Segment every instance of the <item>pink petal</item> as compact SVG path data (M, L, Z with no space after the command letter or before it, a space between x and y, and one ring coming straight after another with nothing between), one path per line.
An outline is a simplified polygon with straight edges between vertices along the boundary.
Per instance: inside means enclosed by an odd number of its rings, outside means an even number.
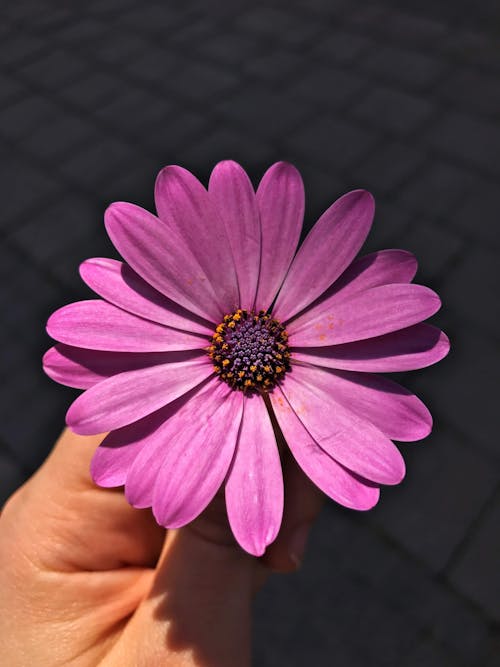
M43 357L43 367L48 376L60 384L80 389L87 389L104 379L122 372L174 361L180 361L202 355L204 352L190 352L130 353L99 351L69 346L61 343L48 350Z
M309 347L292 349L293 359L325 367L366 372L393 372L413 370L426 367L439 361L447 355L450 345L448 337L441 331L433 326L421 323L401 330L365 340L326 347Z
M335 396L325 391L315 383L322 372L316 368L306 368L295 365L285 379L282 390L289 403L311 436L326 453L351 471L368 480L381 484L395 484L400 482L404 475L404 461L396 446L377 428L337 401Z
M211 501L224 481L233 456L242 416L243 396L241 392L233 391L226 385L219 383L211 392L198 400L196 405L191 407L189 416L170 431L171 437L167 440L168 444L162 453L162 461L153 492L153 513L159 524L168 528L175 528L185 525L201 513Z
M239 305L238 284L230 245L224 225L215 208L206 190L198 180L187 170L178 166L166 166L158 175L155 187L155 200L159 218L163 221L167 229L175 229L184 240L187 246L207 277L215 293L217 303L224 313L233 312Z
M359 372L319 369L311 376L311 367L307 367L295 365L293 371L296 379L305 383L314 381L314 388L322 392L325 396L330 395L338 403L373 425L389 438L401 441L414 441L427 437L432 429L432 416L422 401L405 388L393 381L381 376Z
M209 195L217 210L219 216L223 221L234 261L239 289L239 302L241 308L252 310L254 306L259 274L261 247L261 230L259 214L255 193L249 178L240 165L233 161L227 160L217 164L210 177L209 186Z
M348 508L359 510L367 510L375 506L379 498L379 489L363 481L338 463L321 449L308 432L280 390L272 392L270 396L274 412L282 432L295 459L304 472L318 488L335 501Z
M129 472L138 457L154 447L151 446L158 441L157 433L174 414L196 393L197 387L169 404L153 413L131 424L113 431L107 435L96 451L91 463L91 474L95 483L105 487L121 486L128 480ZM148 489L151 495L156 475L159 466L149 464L149 477L143 475L144 481L149 482Z
M341 197L322 215L306 238L295 257L278 296L273 312L275 317L282 321L288 320L314 301L318 297L338 278L355 257L365 240L372 223L374 212L374 200L370 193L362 190L355 190Z
M213 333L213 329L192 313L184 309L166 297L148 284L132 269L127 265L114 259L100 258L93 258L85 261L80 265L80 274L85 283L102 298L122 309L145 319L168 326L190 332L197 333L210 337Z
M66 423L76 433L84 435L103 433L122 427L140 419L166 405L199 384L214 372L209 358L204 356L192 360L161 364L149 368L127 371L106 379L89 389L75 400L67 412Z
M355 294L371 288L392 283L409 283L414 278L417 268L416 258L411 253L401 250L390 250L381 251L356 259L326 291L300 315L296 316L293 321L295 325L300 326L301 322L311 320L326 309L333 308L339 303L346 300Z
M125 202L118 202L109 206L105 214L105 223L108 234L115 247L128 264L148 283L174 302L204 318L216 323L220 322L224 313L222 307L217 304L215 293L206 274L176 229L140 207Z
M263 176L256 193L260 215L262 234L262 250L260 272L256 303L256 310L267 310L274 299L284 279L297 247L302 227L305 202L304 187L300 174L294 166L281 161L270 167Z
M243 549L255 556L261 556L269 544L274 541L281 525L284 498L283 479L279 453L272 425L264 402L259 395L245 398L242 422L236 450L227 480L225 493L228 516L232 531L236 539Z
M68 345L98 350L122 352L147 352L174 351L200 349L207 346L209 339L168 327L132 315L104 301L98 300L88 300L70 304L61 308L53 313L47 322L47 331L52 338Z
M442 304L437 294L427 287L413 284L390 284L372 288L354 295L346 301L342 301L330 310L327 303L311 314L306 313L296 321L290 323L287 329L290 335L290 346L295 347L321 347L368 339L402 329L418 323L435 314Z

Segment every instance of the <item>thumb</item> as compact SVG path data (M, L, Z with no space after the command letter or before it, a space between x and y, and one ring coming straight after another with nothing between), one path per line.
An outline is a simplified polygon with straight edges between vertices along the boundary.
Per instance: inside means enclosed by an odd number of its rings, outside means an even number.
M226 528L210 518L210 511L208 517L204 516L185 528L169 531L149 595L140 605L108 657L105 665L141 664L148 665L167 664L175 666L233 667L250 665L250 623L252 596L257 569L264 569L258 561L242 551L228 535ZM216 504L222 499L216 498Z

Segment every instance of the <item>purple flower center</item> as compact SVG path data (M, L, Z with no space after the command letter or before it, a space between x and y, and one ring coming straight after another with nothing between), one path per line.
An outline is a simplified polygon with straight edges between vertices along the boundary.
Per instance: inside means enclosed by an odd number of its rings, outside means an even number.
M263 311L256 313L239 309L233 313L225 316L223 322L216 327L208 353L214 364L214 369L221 379L230 385L233 389L248 392L271 391L290 368L290 354L288 346L288 336L284 326Z

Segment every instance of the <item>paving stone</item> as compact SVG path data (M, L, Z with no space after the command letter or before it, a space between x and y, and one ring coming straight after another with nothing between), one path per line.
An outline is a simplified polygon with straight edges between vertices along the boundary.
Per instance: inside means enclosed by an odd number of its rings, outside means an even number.
M89 69L89 65L80 57L68 51L61 49L54 49L50 53L27 64L20 71L21 76L26 80L38 86L51 90L60 89L65 84L69 82L73 82L85 76Z
M386 195L410 179L415 172L425 159L425 155L419 150L412 146L398 142L387 142L364 160L355 168L354 173L359 185L380 195Z
M500 451L497 439L493 437L497 423L498 403L495 398L498 386L500 367L496 346L473 326L453 321L449 306L445 312L450 325L445 324L446 333L450 336L452 348L448 358L436 366L425 370L425 374L416 377L413 383L413 388L431 403L437 420L443 419L467 439L473 448L477 447L492 455L492 463L497 471L500 463Z
M41 97L32 96L11 104L0 111L0 134L4 136L8 141L18 140L23 138L30 132L34 130L44 122L54 116L58 111L57 105Z
M498 530L500 519L500 498L497 493L496 499L481 520L478 527L470 536L469 541L449 576L453 582L463 594L469 597L486 609L489 615L497 621L500 621L500 579L498 575L498 564L500 560L500 534Z
M455 210L457 203L466 193L472 191L475 184L475 178L473 173L452 164L433 158L421 171L420 175L416 175L410 182L401 188L398 198L405 205L415 210L426 214L433 218L440 215L448 214L450 210Z
M191 63L186 65L171 73L166 83L169 89L187 99L198 101L202 100L205 102L210 99L217 98L223 93L235 87L237 83L237 79L234 75L223 69L204 63Z
M48 121L27 135L20 143L22 147L26 152L43 160L61 159L67 156L73 151L86 144L94 142L98 137L97 129L85 119L70 114L58 115L58 119Z
M41 55L47 48L47 44L44 40L29 34L19 33L2 42L2 62L3 66L17 66L25 62L28 62Z
M12 155L8 160L9 167L2 175L2 185L3 189L2 200L2 214L0 218L0 226L7 229L18 216L24 213L31 213L37 206L46 201L50 201L60 189L60 185L53 177L24 159Z
M52 205L44 209L40 214L35 216L25 224L12 230L8 238L29 256L41 263L49 262L55 258L64 254L69 248L73 248L76 244L100 230L104 233L102 219L103 213L94 202L76 195L66 195Z
M63 42L68 44L72 47L76 45L81 46L88 42L93 42L98 40L106 30L105 26L99 21L94 18L88 17L83 17L76 22L72 21L60 28L57 32L57 38Z
M213 131L208 118L200 112L187 110L183 111L176 108L168 119L163 119L154 125L142 127L139 137L141 142L151 150L164 164L175 162L178 154L182 155L184 150L190 146L193 142L202 141L206 133Z
M210 38L202 41L198 44L197 51L225 65L232 67L234 66L253 62L254 57L258 55L260 48L259 41L250 36L236 32L229 32L221 34L210 34Z
M19 465L13 460L11 456L7 455L0 451L0 505L3 505L10 496L24 481L24 471L21 470Z
M118 127L125 132L135 135L147 132L151 127L160 123L166 123L167 119L172 113L174 104L143 90L133 89L127 87L114 96L112 100L105 104L101 105L94 112L97 118L104 121L114 127Z
M420 47L428 47L432 45L440 44L442 39L448 35L448 26L443 22L430 17L418 15L415 13L410 13L392 8L385 21L378 23L376 27L384 34L398 41L414 45Z
M500 108L500 87L498 83L498 75L492 75L481 72L474 68L469 67L459 69L440 86L439 91L440 96L448 102L468 111L488 114L492 116L498 116Z
M341 64L349 64L357 61L362 54L373 44L372 40L366 36L337 29L318 43L313 49L313 53L321 58L326 58L330 62L335 62Z
M277 93L262 86L247 86L215 106L216 110L233 125L237 125L246 127L258 136L276 138L287 135L308 115L308 103L292 93Z
M163 3L158 5L136 7L124 13L119 18L120 23L130 27L135 31L140 30L146 33L159 33L163 35L170 30L182 19L182 22L187 22L187 11L182 12L181 9L174 4L167 4ZM189 12L189 4L185 7Z
M65 88L61 95L67 101L79 107L92 110L115 98L116 96L124 86L124 83L115 75L108 74L103 72L98 72L78 81L72 85Z
M491 495L497 482L497 475L486 460L482 459L452 436L443 432L438 419L434 427L435 433L420 444L402 444L400 448L407 462L407 475L405 481L391 495L392 502L382 502L372 513L372 518L377 522L396 540L435 571L443 570L465 534L469 531L485 503ZM429 409L433 412L433 403L429 401ZM423 371L422 383L425 383L425 371Z
M497 298L500 288L500 278L498 270L498 253L483 247L473 247L468 249L464 259L453 269L449 271L442 293L448 307L452 308L473 325L483 327L488 331L498 336L500 332L500 305Z
M427 89L443 77L448 68L445 62L431 56L418 52L377 44L378 45L366 53L360 61L361 66L365 72L400 85L405 88L419 91Z
M495 124L454 111L447 114L430 129L427 138L431 145L445 154L459 158L469 164L496 175L500 174L500 165L498 159L500 151L500 128Z
M25 89L23 85L7 76L3 74L0 74L0 104L2 107L9 102L15 98L19 98L25 93Z
M405 667L457 667L466 664L461 661L457 664L456 658L449 655L440 647L434 644L428 640L424 640L418 644L415 648L404 660Z
M373 132L335 117L331 114L317 116L313 123L307 123L304 129L296 131L289 141L290 148L307 157L322 164L328 168L334 167L340 170L350 167L373 149L378 139Z
M498 41L496 37L489 35L486 31L475 30L469 25L467 28L457 29L450 31L449 35L441 42L441 47L445 53L452 55L460 62L469 65L479 65L493 71L498 71L500 68L500 54L498 48Z
M121 31L116 31L112 30L107 34L105 39L100 40L92 46L92 55L99 60L112 65L118 65L121 69L126 64L136 60L139 54L144 54L149 48L146 38L134 33L128 33L125 40Z
M425 284L430 280L434 280L443 275L444 271L449 267L450 263L464 247L464 240L438 222L431 222L418 218L408 231L401 236L400 241L404 248L414 253L419 261L419 271L417 279Z
M489 245L498 247L500 243L498 219L498 205L499 199L498 186L492 183L482 182L476 184L474 188L461 202L459 207L450 218L450 224L468 235L472 236Z
M338 68L319 66L299 77L291 88L292 93L309 101L313 100L324 104L333 109L337 109L345 105L363 90L367 85L364 79Z
M271 7L255 7L244 13L235 22L239 28L251 34L261 34L288 44L299 45L309 41L321 34L321 24L311 19L293 14L289 11Z
M282 89L292 74L298 74L305 69L304 59L298 54L285 51L274 52L274 51L263 55L251 58L243 64L245 72L256 78L273 84Z
M132 163L134 158L134 151L129 145L115 139L103 137L99 141L77 153L61 164L60 169L64 176L80 186L91 191L98 192L99 196L104 196L106 189L106 183L101 179L108 177L111 181L114 175L119 174L124 165Z
M369 93L351 109L351 113L361 121L366 122L373 126L402 137L406 136L414 132L426 122L435 112L435 107L427 98L400 92L390 88L378 86Z

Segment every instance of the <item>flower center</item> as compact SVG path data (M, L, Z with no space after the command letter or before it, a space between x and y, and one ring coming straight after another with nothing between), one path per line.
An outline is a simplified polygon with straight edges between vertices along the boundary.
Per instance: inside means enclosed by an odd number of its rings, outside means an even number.
M225 316L223 322L216 327L208 353L214 364L214 369L221 379L227 383L234 389L248 392L271 391L290 368L290 354L288 346L288 336L284 326L263 311L256 313L239 309L233 313Z

